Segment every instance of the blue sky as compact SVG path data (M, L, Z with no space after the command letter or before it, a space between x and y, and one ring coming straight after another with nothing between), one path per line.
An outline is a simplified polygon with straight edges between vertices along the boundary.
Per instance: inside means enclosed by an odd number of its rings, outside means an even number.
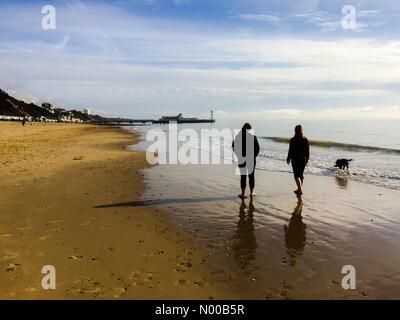
M36 102L49 101L58 106L82 108L88 106L105 115L139 117L183 112L187 115L205 116L213 108L219 116L237 118L274 118L317 119L400 118L400 38L400 1L394 0L323 1L319 0L252 0L248 1L230 0L197 0L63 1L1 1L0 9L0 87L24 99ZM56 8L56 30L42 30L42 6L51 4ZM356 10L356 28L351 31L342 28L342 7L351 4Z

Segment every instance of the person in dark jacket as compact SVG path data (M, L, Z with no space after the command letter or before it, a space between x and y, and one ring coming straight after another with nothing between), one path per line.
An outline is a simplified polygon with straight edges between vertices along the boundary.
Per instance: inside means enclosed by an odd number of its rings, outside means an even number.
M255 187L255 178L256 158L258 157L260 150L259 142L256 136L250 132L252 128L250 124L246 123L243 127L241 131L235 139L232 145L235 155L237 156L239 169L241 177L240 181L241 193L239 196L242 200L246 198L245 193L247 181L247 176L249 177L250 195L252 199L255 195L254 189ZM251 142L254 145L250 145Z
M295 181L298 188L295 192L296 195L300 197L303 193L302 188L304 181L304 171L307 164L309 160L310 152L309 142L307 138L303 134L303 130L301 125L297 125L295 129L295 136L291 139L290 144L287 160L288 164L292 163Z

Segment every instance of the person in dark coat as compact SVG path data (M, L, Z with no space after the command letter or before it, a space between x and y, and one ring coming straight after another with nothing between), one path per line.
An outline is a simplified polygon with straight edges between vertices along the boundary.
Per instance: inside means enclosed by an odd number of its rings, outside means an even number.
M300 197L303 193L302 189L304 182L304 171L307 164L309 160L310 152L309 142L307 138L303 134L303 130L301 125L297 125L295 129L295 136L291 139L290 144L287 160L288 165L291 162L293 169L294 177L297 187L295 194Z
M260 150L259 142L256 136L250 132L252 130L252 126L247 122L243 127L241 131L237 136L234 141L232 145L234 152L238 159L238 164L241 177L240 181L241 193L239 197L243 199L246 198L245 193L247 181L247 176L249 177L250 195L252 199L255 195L254 189L255 187L255 178L256 158L258 157Z

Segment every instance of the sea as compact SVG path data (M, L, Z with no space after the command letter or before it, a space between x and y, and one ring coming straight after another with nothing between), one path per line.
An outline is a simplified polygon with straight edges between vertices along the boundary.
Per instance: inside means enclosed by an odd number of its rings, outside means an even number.
M257 120L250 122L259 141L261 149L260 155L257 161L257 170L277 172L291 172L291 167L287 165L286 160L289 140L293 136L295 126L300 123L303 127L304 133L311 143L311 154L309 163L306 169L306 175L330 176L337 176L363 183L377 185L383 187L400 190L400 120L349 120L333 121L328 120L299 122L292 120ZM200 153L209 152L212 156L222 157L225 162L234 161L230 146L230 142L220 136L217 131L211 131L211 136L203 134L206 129L216 129L220 132L224 129L228 129L232 132L241 128L245 122L238 120L218 119L215 124L183 124L177 126L179 139L178 148L184 144L189 145ZM167 125L153 125L149 126L140 126L129 128L141 132L142 140L134 149L145 151L152 143L145 138L150 130L164 132L168 141L171 128ZM352 159L349 172L334 168L337 159ZM201 151L202 146L206 146L208 142L212 145ZM198 134L189 133L187 129Z

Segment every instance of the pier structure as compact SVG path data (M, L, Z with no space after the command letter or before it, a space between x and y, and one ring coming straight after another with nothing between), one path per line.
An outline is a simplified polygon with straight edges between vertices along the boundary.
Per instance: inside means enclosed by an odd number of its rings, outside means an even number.
M188 118L184 118L182 114L180 114L177 116L165 116L157 120L153 119L134 119L112 118L94 121L91 123L98 125L108 125L125 126L140 125L163 124L167 124L173 122L180 124L201 123L215 123L213 111L211 111L210 115L210 119Z

